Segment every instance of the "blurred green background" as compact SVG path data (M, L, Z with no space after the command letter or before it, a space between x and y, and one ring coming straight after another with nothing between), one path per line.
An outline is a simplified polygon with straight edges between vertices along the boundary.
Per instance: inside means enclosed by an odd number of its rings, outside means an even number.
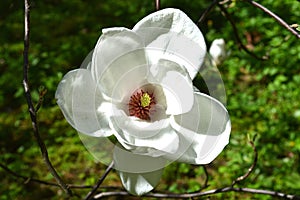
M219 188L230 184L237 177L245 173L253 161L253 152L247 138L257 134L256 145L259 156L257 167L247 180L238 185L245 187L273 190L300 195L300 82L300 44L297 38L260 10L243 1L234 1L227 7L239 30L239 34L247 48L259 56L267 55L269 59L265 61L257 60L238 48L231 25L222 15L218 8L213 9L206 19L200 26L209 46L215 38L224 38L231 53L219 69L226 87L227 105L232 121L232 131L230 143L217 159L207 166L209 177L209 189ZM57 105L54 96L56 88L63 75L70 70L78 68L85 57L94 46L101 33L101 29L106 27L123 26L130 28L141 18L154 11L154 0L118 0L114 1L102 0L85 1L81 0L45 0L43 1L31 1L31 14L30 67L30 84L34 102L38 101L38 89L44 86L48 91L38 115L40 131L48 149L51 161L66 182L81 185L93 185L103 173L106 167L100 163L96 163L81 143L76 131L67 123ZM43 162L41 155L33 134L22 86L23 46L23 1L2 0L0 7L0 69L1 73L0 86L0 162L14 171L23 175L48 181L54 181ZM15 178L0 168L0 199L66 199L64 193L56 187L43 185L30 182L26 184L23 179ZM179 163L175 163L167 167L157 190L172 192L192 192L201 189L206 177L202 167ZM260 0L259 2L280 16L289 24L300 23L300 2L295 0L284 1ZM161 7L176 7L182 10L196 22L202 13L209 5L211 1L171 0L161 0ZM235 193L223 193L211 197L211 199L275 199L269 196ZM102 185L121 186L118 176L113 171ZM75 193L82 197L88 193L89 189L75 189Z

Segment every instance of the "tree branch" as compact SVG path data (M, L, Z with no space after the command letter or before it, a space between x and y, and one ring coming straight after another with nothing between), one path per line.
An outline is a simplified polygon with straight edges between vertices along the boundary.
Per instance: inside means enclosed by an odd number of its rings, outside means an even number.
M160 0L154 0L155 2L155 7L156 11L160 10Z
M7 172L17 178L20 178L24 180L26 184L30 182L34 182L40 184L57 187L61 187L56 182L52 182L44 181L39 179L33 178L19 174L13 171L6 166L4 164L0 163L0 167ZM90 189L95 187L92 185L83 185L67 184L69 188L80 189ZM118 190L122 189L121 187L113 186L101 186L100 189L106 189Z
M113 160L107 168L105 172L102 176L98 181L91 191L90 191L84 199L87 200L93 199L93 195L95 194L97 190L100 186L106 177L113 168L114 164Z
M35 108L35 109L37 113L40 108L43 102L44 98L45 94L46 96L47 91L48 90L43 87L40 87L39 90L39 99L37 104Z
M151 193L144 195L148 197L165 198L189 198L205 196L219 193L230 192L241 192L257 194L271 195L272 196L284 198L289 199L300 199L300 197L295 195L286 194L274 191L265 190L261 190L249 188L244 188L224 187L226 188L217 189L201 192L192 193L186 194L175 194L155 193ZM49 185L51 186L60 187L57 183L49 182L44 181L20 175L14 172L4 165L0 163L0 167L2 168L9 173L16 177L24 179L26 183L30 182L31 181L41 184ZM103 197L114 196L131 196L130 194L125 191L121 191L117 192L104 192L96 195L91 199L99 199ZM84 189L93 188L98 188L97 185L101 184L108 173L111 169L110 165L106 171L104 175L100 178L96 186L80 185L69 185L68 184L69 188L80 189ZM120 189L119 187L101 186L101 189Z
M204 20L213 8L218 4L218 0L214 0L209 6L202 14L197 22L198 27Z
M256 7L260 9L267 14L276 20L279 24L285 28L293 34L299 39L300 39L300 34L287 24L287 23L274 13L270 11L270 10L258 3L252 0L247 0L245 1Z
M38 126L37 121L37 113L35 108L33 105L31 94L29 86L28 74L29 68L29 61L28 57L29 51L29 47L30 25L30 11L29 0L24 0L24 27L25 31L24 36L24 50L23 55L24 59L23 72L23 85L28 106L29 112L31 118L34 135L40 148L44 161L52 175L53 175L57 182L60 186L67 194L72 195L72 193L68 186L64 183L52 165L49 159L47 149L40 135Z
M265 190L259 189L245 188L225 187L225 188L209 190L208 191L192 193L180 194L176 194L172 193L168 194L162 193L150 193L143 196L148 197L163 198L184 199L207 196L220 193L233 192L237 192L248 193L257 194L268 195L281 198L287 199L300 200L300 196L282 193L281 192ZM94 199L99 199L104 197L115 196L130 196L132 195L125 191L121 191L117 192L104 192L94 196Z
M206 177L205 180L203 187L203 189L207 188L209 185L208 184L209 178L209 174L208 173L205 165L203 165L203 169Z
M232 187L237 183L242 181L246 179L251 173L255 167L257 163L258 158L258 154L255 144L254 146L254 141L255 141L256 135L255 135L252 141L251 139L249 142L254 152L254 159L252 164L248 170L245 174L239 177L235 180L232 183Z
M233 181L232 185L227 187L216 189L205 191L202 192L201 190L196 192L183 194L165 193L149 193L143 196L148 197L163 198L184 199L197 197L201 197L220 193L233 192L239 192L257 194L268 195L281 198L288 199L300 199L300 196L282 193L281 192L266 190L259 189L245 188L238 188L234 187L235 184L246 179L251 173L255 167L257 163L258 157L258 153L254 143L256 135L255 135L253 139L249 141L250 144L254 152L254 157L253 162L249 169L248 170L244 175L239 177L235 180ZM125 191L119 191L117 192L105 192L98 194L94 196L94 199L99 199L104 197L113 196L130 196L132 195ZM207 178L205 182L205 186L207 186L208 176L207 170L206 169L204 165L203 167Z
M41 184L53 186L59 186L58 184L53 182L49 182L45 181L32 178L28 177L18 174L11 170L6 166L1 163L0 162L0 167L7 172L18 178L21 178L27 183L31 181L34 182Z
M238 33L238 30L233 19L232 19L230 15L224 6L220 4L218 4L218 8L219 7L226 18L230 23L233 29L234 34L238 44L239 48L241 48L247 53L255 58L259 60L266 60L268 59L267 56L259 57L255 54L247 49L247 48L243 43Z

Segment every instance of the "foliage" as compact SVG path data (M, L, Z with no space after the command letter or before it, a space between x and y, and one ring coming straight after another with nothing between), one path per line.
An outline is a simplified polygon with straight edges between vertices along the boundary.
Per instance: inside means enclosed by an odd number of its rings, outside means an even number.
M245 173L252 162L253 152L247 142L247 137L257 135L256 145L259 153L259 160L253 174L240 185L249 187L274 190L300 195L300 135L300 70L299 66L300 54L299 40L260 10L243 1L233 1L229 4L228 11L232 16L238 28L240 37L248 49L260 57L267 56L266 62L258 60L239 49L231 27L218 8L214 9L200 26L209 45L214 38L225 38L230 55L219 69L226 87L227 99L227 107L230 113L233 127L230 143L218 158L207 166L210 184L209 188L216 188L230 184L236 177ZM42 136L48 148L51 161L67 183L93 185L105 170L105 166L100 163L95 163L82 144L75 130L67 124L56 104L54 97L55 90L62 77L67 71L79 67L83 59L94 46L102 28L114 26L126 26L130 28L141 18L154 10L154 2L137 0L123 1L94 0L88 1L46 0L44 1L32 1L31 11L30 82L33 94L34 102L38 101L38 88L43 85L48 91L38 115ZM23 2L3 0L0 9L0 70L2 75L0 81L0 150L1 156L0 161L12 170L26 176L49 181L53 179L44 164L33 135L22 86L23 18ZM59 188L32 183L28 184L0 169L1 180L0 199L62 199L66 198ZM191 192L201 189L205 180L205 175L202 167L173 163L166 169L160 185L156 190L166 190L172 192ZM280 1L262 0L260 3L279 15L290 24L298 23L300 3L296 1ZM183 9L195 22L211 2L183 0L177 1L166 0L161 2L161 7L175 7ZM214 197L231 199L246 198L272 199L268 196L254 195L236 193L224 193ZM105 181L103 185L120 186L117 174L111 173ZM89 189L75 190L79 195L85 196Z

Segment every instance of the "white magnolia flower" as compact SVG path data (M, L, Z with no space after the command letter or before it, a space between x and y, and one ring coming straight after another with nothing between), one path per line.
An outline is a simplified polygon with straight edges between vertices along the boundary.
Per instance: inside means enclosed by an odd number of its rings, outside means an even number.
M206 46L202 34L195 24L182 11L175 9L164 9L147 16L136 24L132 30L125 28L112 28L104 29L93 51L86 59L81 68L71 71L65 75L58 87L56 94L57 102L69 123L79 132L89 136L91 142L83 142L99 161L104 153L99 152L99 148L108 150L107 154L112 156L114 167L119 173L123 185L132 194L141 195L150 191L158 184L164 167L172 161L177 161L195 164L206 164L215 159L229 141L230 129L230 122L227 110L219 101L194 89L191 81L196 75L204 59L206 52ZM115 137L117 141L116 145L107 139L103 142L100 138ZM94 142L98 145L89 145Z
M222 38L218 38L213 41L209 50L209 54L211 55L213 63L217 66L221 65L223 61L224 61L227 56L227 55L225 47L225 40Z

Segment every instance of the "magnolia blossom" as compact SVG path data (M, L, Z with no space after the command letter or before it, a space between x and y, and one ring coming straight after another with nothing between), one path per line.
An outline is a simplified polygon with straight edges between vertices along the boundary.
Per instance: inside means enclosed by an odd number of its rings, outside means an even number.
M141 195L150 191L158 184L164 167L174 161L184 162L192 164L207 164L216 158L228 143L231 128L228 113L225 107L217 100L200 92L193 87L192 81L198 72L206 54L206 45L202 34L196 25L181 10L169 8L150 14L136 24L132 30L125 28L112 28L104 29L92 53L88 55L81 67L66 74L58 87L56 94L57 102L68 122L81 134L89 138L83 142L98 160L105 162L101 156L108 155L114 162L114 167L119 173L123 186L132 194ZM106 153L101 151L107 149Z
M213 41L209 50L209 54L211 55L213 63L217 66L221 65L222 63L225 59L227 55L225 47L225 40L222 38L218 38Z

